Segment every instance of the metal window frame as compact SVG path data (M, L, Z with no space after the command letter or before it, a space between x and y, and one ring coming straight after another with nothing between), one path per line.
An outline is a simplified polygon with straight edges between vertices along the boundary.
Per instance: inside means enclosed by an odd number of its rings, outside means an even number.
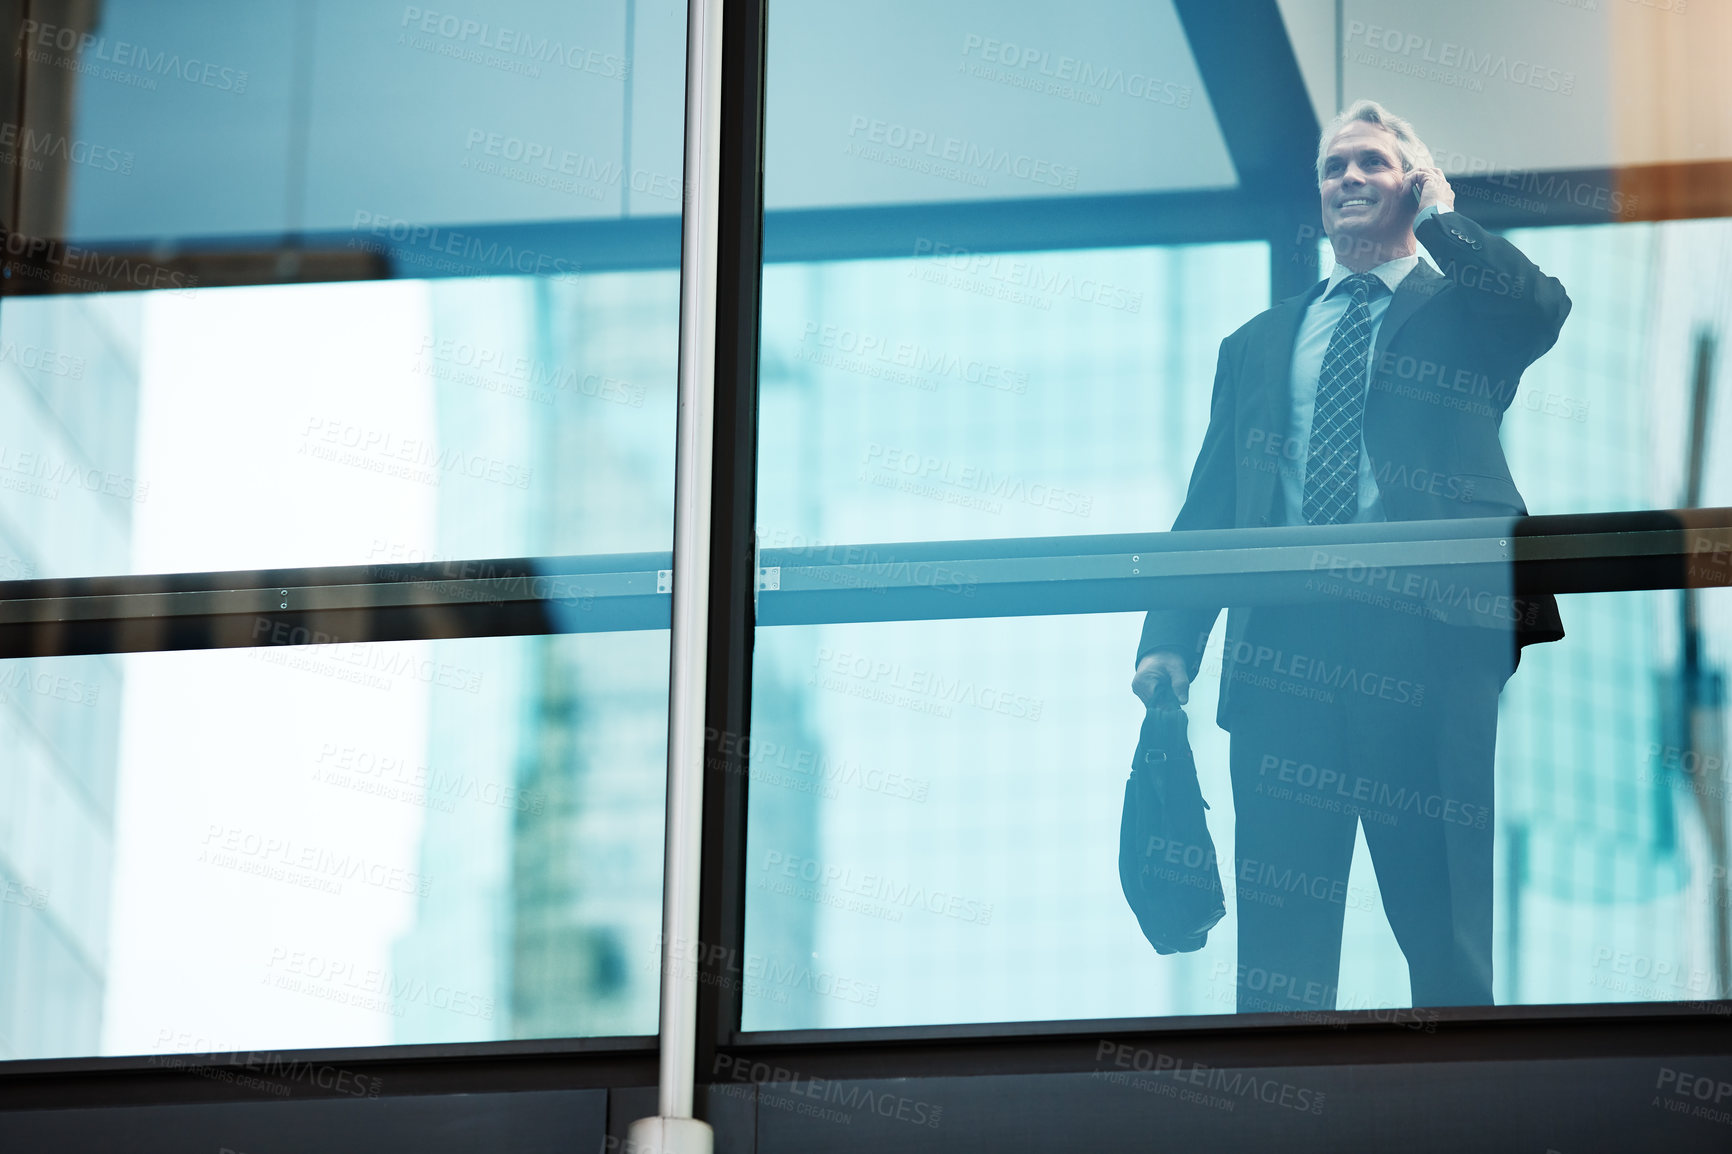
M1223 194L1173 193L1071 200L763 213L765 0L727 4L723 59L721 231L708 650L700 940L715 944L698 997L700 1073L721 1054L777 1058L824 1077L1093 1069L1093 1038L1156 1039L1219 1065L1418 1060L1414 1033L1369 1011L1336 1013L1323 1022L1259 1015L891 1027L868 1030L741 1032L739 984L729 981L729 958L743 958L748 769L725 751L722 737L748 734L758 558L754 540L759 290L764 262L911 256L915 237L937 231L979 251L1259 240L1268 244L1274 300L1306 286L1316 276L1315 194L1310 182L1310 143L1318 130L1275 0L1175 0L1209 97L1215 103L1241 186ZM261 644L256 628L320 629L344 641L565 632L542 597L509 595L512 581L608 572L626 581L614 606L665 626L665 597L635 583L659 556L624 559L506 559L483 578L436 565L388 574L331 569L56 582L0 585L0 656ZM651 1036L296 1050L296 1059L391 1073L390 1093L602 1085L636 1093L653 1084L660 1050ZM1478 1007L1437 1011L1438 1036L1423 1061L1596 1053L1724 1052L1722 1010L1662 1004ZM1692 550L1679 531L1732 532L1727 511L1684 511L1641 526L1545 517L1510 530L1519 541L1575 537L1575 556L1526 563L1551 588L1668 588ZM98 1103L238 1100L262 1095L141 1056L16 1061L0 1064L0 1108ZM1499 228L1732 215L1732 162L1560 174L1566 179L1645 189L1639 217L1570 204L1534 211L1494 203L1496 186L1484 178L1454 181L1483 224ZM158 264L207 269L203 284L390 277L401 264L388 257L362 270L319 265L317 236L269 239L301 254L293 271L243 246L187 250ZM677 219L583 224L559 233L593 269L677 267ZM177 600L184 611L101 614L93 598ZM26 593L31 600L81 601L84 615L22 612L8 603ZM1592 534L1672 534L1622 551ZM179 1057L220 1071L242 1066L242 1054ZM35 291L38 281L0 280L0 294ZM613 1133L647 1110L623 1104ZM927 547L881 546L888 557Z
M1262 239L1269 247L1271 304L1310 287L1319 273L1313 143L1321 131L1275 0L1174 0L1239 178L1239 187L1224 194L1175 193L1089 198L1086 212L1073 200L760 213L764 262L911 256L916 238L936 233L977 252L1096 246L1135 244ZM1311 1022L1275 1014L889 1027L853 1030L742 1031L739 982L730 980L725 959L744 958L745 812L750 763L716 747L709 789L729 798L706 817L705 871L714 879L702 925L719 959L704 981L714 1004L714 1054L780 1062L810 1077L850 1078L1095 1069L1084 1038L1156 1038L1199 1046L1199 1059L1226 1066L1403 1060L1411 1039L1370 1011L1307 1015ZM1592 517L1528 518L1508 534L1533 543L1513 582L1524 591L1588 591L1721 584L1730 574L1687 575L1700 532L1720 537L1722 510L1638 512L1627 519ZM1435 1021L1448 1036L1447 1060L1511 1057L1512 1040L1532 1056L1579 1056L1585 1052L1725 1052L1722 1019L1732 1003L1682 1010L1674 1004L1439 1008ZM1525 174L1452 180L1480 223L1496 229L1732 214L1732 162L1549 174L1567 182L1645 188L1640 215L1569 203L1533 208L1507 205L1496 189ZM740 687L711 713L711 733L749 736L751 660L749 643L712 650L712 684L734 682ZM762 171L762 109L756 119L726 123L742 161ZM742 316L737 348L756 348L757 317ZM882 560L962 542L882 548ZM741 365L734 387L755 392L756 366ZM750 620L751 611L741 582L733 611ZM1457 526L1431 536L1468 536L1473 530ZM1670 535L1660 557L1654 533ZM1580 531L1596 538L1562 544ZM749 485L753 470L737 464Z

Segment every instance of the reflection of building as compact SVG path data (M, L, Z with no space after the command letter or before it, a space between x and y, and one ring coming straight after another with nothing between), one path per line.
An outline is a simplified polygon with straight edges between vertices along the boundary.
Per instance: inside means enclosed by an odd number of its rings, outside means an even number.
M1529 1002L1688 1000L1714 996L1707 936L1709 895L1692 802L1665 750L1677 741L1678 593L1655 591L1570 597L1563 601L1567 641L1532 653L1506 694L1500 748L1501 783L1499 821L1503 830L1500 1000ZM1513 239L1567 286L1576 304L1557 347L1533 368L1505 428L1512 461L1535 513L1673 507L1682 499L1680 460L1689 435L1689 351L1698 317L1725 327L1732 304L1722 278L1716 298L1714 262L1732 240L1723 222L1526 230ZM1728 625L1715 593L1704 597L1709 642ZM1725 504L1725 490L1711 469L1704 505Z
M1120 798L1135 736L1134 706L1126 687L1137 625L1125 615L761 629L756 640L753 742L796 748L821 733L815 757L832 765L919 779L920 801L861 784L794 797L791 788L752 788L746 950L789 968L830 959L845 992L781 1006L746 1000L747 1029L1170 1012L1177 1003L1206 998L1212 960L1195 955L1141 966L1148 952L1119 893L1114 864ZM1267 302L1267 251L1259 244L1047 253L771 267L765 272L758 537L767 546L1150 531L1171 524L1202 437L1218 341ZM975 707L968 692L924 691L933 684L982 686L1040 703L1015 720ZM1210 798L1225 802L1225 745L1204 725L1193 727ZM895 668L881 677L836 672L839 652ZM794 879L765 868L769 861L800 863ZM811 808L809 823L781 819L799 805ZM1215 939L1231 956L1231 926ZM1216 824L1225 851L1232 831Z
M423 901L414 929L397 946L397 969L490 995L503 1010L494 1025L501 1038L653 1033L657 1023L657 972L666 726L667 632L642 631L438 643L449 651L485 646L511 657L488 666L515 685L485 701L435 690L429 749L453 768L515 789L516 805L450 813L428 811L422 853L453 885L438 901ZM435 380L440 434L502 460L526 462L536 502L515 527L515 551L522 556L666 550L671 540L672 417L675 374L672 273L586 277L579 283L479 281L431 285L435 349L454 350L424 365ZM498 542L498 519L524 506L495 494L496 485L452 477L441 487L439 545L443 557L474 557L473 538ZM404 1040L473 1037L474 1023L427 1013L399 1026Z
M0 895L0 1058L80 1056L99 1052L105 984L121 688L120 665L112 655L11 660L0 664ZM0 314L0 567L0 581L69 574L115 574L129 571L133 506L150 494L133 469L139 373L139 298L11 299Z
M1262 277L1229 249L1199 248L847 263L766 269L759 525L767 543L860 542L1159 530L1169 524L1199 445L1217 342L1265 305ZM930 803L912 814L856 797L814 800L819 867L996 897L1005 934L960 932L942 919L873 921L826 899L814 911L813 949L845 957L886 992L875 1010L826 1001L798 1024L806 1026L1218 1012L1232 1004L1233 919L1218 927L1205 954L1154 961L1131 931L1101 844L1113 840L1126 745L1120 670L1136 630L1111 617L764 629L757 640L758 684L790 682L802 700L755 699L754 736L791 742L795 725L821 733L826 756L921 770L934 779ZM1566 642L1530 649L1504 698L1499 744L1498 995L1501 1001L1636 1001L1709 996L1703 984L1609 983L1605 959L1640 955L1687 975L1707 971L1707 872L1655 757L1668 707L1657 675L1676 668L1676 594L1641 592L1566 597ZM1683 297L1732 303L1711 269L1727 234L1721 224L1552 229L1524 231L1517 243L1568 287L1576 305L1559 344L1528 373L1503 428L1514 474L1536 514L1675 506L1680 496L1670 462L1686 424L1683 387L1691 325ZM962 708L943 718L888 704L868 677L832 687L813 677L815 653L845 650L923 677L980 674L1048 698L1046 724L1021 730ZM1346 918L1341 995L1343 1008L1404 1003L1406 967L1378 906L1376 880L1361 844ZM1208 662L1190 711L1218 850L1231 860L1224 736L1213 728ZM1062 299L1016 300L995 292L997 269L1015 267L1018 285L1088 277L1138 291L1141 309L1132 317ZM1016 500L1014 485L1038 482L1088 495L1092 513L1080 519ZM771 942L795 904L748 890L748 949ZM945 365L995 364L1020 391L977 388ZM1712 595L1703 608L1711 644L1732 625ZM1726 479L1711 468L1704 504L1728 504ZM758 821L763 794L753 791L754 846L774 843ZM1101 685L1098 702L1071 689L1078 680ZM1629 311L1633 284L1650 311Z
M748 1029L803 1028L823 1018L824 999L840 979L850 991L855 989L847 960L817 956L814 905L764 888L766 855L773 851L807 861L819 856L821 799L842 796L837 780L848 771L825 755L826 745L805 715L810 703L800 684L787 684L769 664L753 678L753 716L775 719L762 733L754 728L750 749L751 777L747 798L751 814L747 854L749 924L744 957L730 962L730 976L740 987L742 1019ZM730 762L738 770L743 758Z

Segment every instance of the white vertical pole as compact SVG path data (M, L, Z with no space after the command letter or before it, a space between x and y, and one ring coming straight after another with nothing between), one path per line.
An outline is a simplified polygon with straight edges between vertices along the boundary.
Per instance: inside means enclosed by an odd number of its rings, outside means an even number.
M711 1128L693 1118L696 1042L697 966L685 959L697 957L702 816L702 785L710 552L718 225L722 0L689 0L680 298L678 398L667 789L660 1000L660 1055L658 1116L633 1122L629 1134L632 1154L710 1154L713 1144Z

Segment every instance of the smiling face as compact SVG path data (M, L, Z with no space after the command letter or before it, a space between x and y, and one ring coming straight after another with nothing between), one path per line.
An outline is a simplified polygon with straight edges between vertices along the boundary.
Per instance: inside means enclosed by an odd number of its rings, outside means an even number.
M1324 229L1340 252L1344 241L1353 247L1394 251L1412 247L1412 227L1417 205L1408 190L1408 174L1404 172L1394 136L1386 128L1363 121L1352 121L1337 135L1326 150L1320 194Z

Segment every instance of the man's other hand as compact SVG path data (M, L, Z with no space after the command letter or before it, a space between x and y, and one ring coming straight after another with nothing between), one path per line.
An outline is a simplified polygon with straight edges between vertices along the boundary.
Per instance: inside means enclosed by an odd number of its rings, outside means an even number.
M1164 650L1146 655L1138 664L1131 686L1133 692L1146 706L1150 705L1164 683L1170 683L1174 694L1181 706L1187 703L1190 679L1184 660L1175 652Z

